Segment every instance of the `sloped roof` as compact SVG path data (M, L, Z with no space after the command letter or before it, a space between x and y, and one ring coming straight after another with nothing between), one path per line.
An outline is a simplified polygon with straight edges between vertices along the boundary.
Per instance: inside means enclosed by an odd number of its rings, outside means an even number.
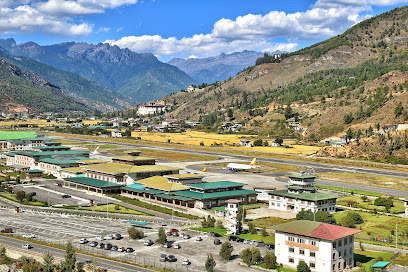
M87 166L87 169L98 172L105 173L113 174L128 173L132 173L153 172L161 171L176 170L180 170L180 168L171 167L162 165L148 165L136 166L118 163L104 163L102 164L95 164Z
M236 190L219 192L211 193L203 193L191 191L178 191L174 192L174 194L181 195L192 198L197 199L209 199L213 198L230 197L242 195L246 195L255 194L258 192L250 190L246 190L242 189L244 190Z
M76 160L63 160L48 158L42 158L44 159L40 159L39 161L45 163L60 165L69 164L78 164Z
M296 199L311 201L327 200L331 199L335 199L339 198L335 195L328 194L316 192L317 193L289 193L287 189L285 190L281 190L269 191L268 194L273 195L279 196L288 197Z
M286 233L295 234L332 241L355 234L361 232L361 230L358 230L330 224L312 221L304 220L298 220L290 222L273 226L272 228L277 231Z
M201 190L213 189L224 188L233 187L237 187L247 185L243 183L234 182L230 181L219 181L217 182L205 182L193 184L187 184L185 185L192 188L203 189Z
M146 179L137 180L137 183L143 184L145 186L151 188L160 189L158 190L172 191L185 190L189 188L181 184L169 182L167 178L160 176L152 176L154 177L144 178Z
M84 184L102 188L117 187L122 187L123 185L96 179L85 177L74 177L70 178L65 178L65 180Z

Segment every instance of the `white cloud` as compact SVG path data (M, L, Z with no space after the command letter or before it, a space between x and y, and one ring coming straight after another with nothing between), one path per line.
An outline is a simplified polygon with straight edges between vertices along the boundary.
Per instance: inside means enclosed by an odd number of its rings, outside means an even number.
M158 35L131 36L123 37L118 40L108 40L104 42L138 52L151 52L158 56L180 55L209 56L217 55L222 52L228 52L247 50L267 51L272 52L276 50L285 51L292 51L296 49L298 41L321 40L341 33L353 25L369 17L367 13L371 11L373 5L392 5L408 1L408 0L317 0L306 12L287 13L280 11L272 11L265 15L249 14L232 19L223 18L215 22L211 33L204 33L182 38L171 37L165 38ZM282 39L288 41L282 43ZM279 43L273 41L279 39Z
M89 15L103 13L106 9L115 8L124 5L133 4L137 3L137 0L49 0L45 1L37 0L0 0L0 34L13 33L28 33L38 31L48 35L73 37L86 36L92 33L93 25L86 22L76 23L75 18ZM107 28L100 28L99 31L107 31Z

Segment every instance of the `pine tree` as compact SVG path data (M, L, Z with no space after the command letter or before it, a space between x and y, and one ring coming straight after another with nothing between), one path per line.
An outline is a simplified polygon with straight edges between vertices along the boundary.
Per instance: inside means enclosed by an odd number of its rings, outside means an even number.
M215 265L216 267L216 263L211 253L207 256L207 259L205 263L205 267L207 272L213 272L214 270Z
M167 237L163 227L161 227L159 228L158 239L158 243L161 244L165 244L167 241Z

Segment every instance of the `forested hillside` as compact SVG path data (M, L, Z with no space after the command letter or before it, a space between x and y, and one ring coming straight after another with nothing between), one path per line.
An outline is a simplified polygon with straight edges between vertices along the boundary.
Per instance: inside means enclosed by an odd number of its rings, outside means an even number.
M5 112L74 112L91 112L91 109L85 105L80 103L63 93L61 89L43 78L33 73L15 66L0 58L0 111Z
M408 86L408 48L408 6L393 10L359 23L340 35L314 45L292 53L282 55L279 61L269 57L258 59L258 64L246 69L230 80L214 83L207 87L190 93L182 92L164 98L168 103L174 105L170 116L201 120L207 120L210 112L214 123L226 120L244 121L258 127L259 133L270 133L276 123L291 116L300 116L302 125L306 129L304 136L306 141L316 141L343 133L350 127L354 128L386 123L403 122L408 116L404 111L407 107L406 94ZM394 108L402 101L403 112L395 117ZM284 114L289 104L292 114Z

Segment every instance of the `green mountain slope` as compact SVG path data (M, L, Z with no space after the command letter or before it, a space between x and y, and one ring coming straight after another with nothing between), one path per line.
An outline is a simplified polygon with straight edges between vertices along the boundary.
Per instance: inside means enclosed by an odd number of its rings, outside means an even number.
M50 66L25 57L13 57L0 53L0 57L7 59L7 61L20 67L33 72L45 78L55 85L60 87L76 100L84 104L101 111L109 111L126 108L133 106L136 104L130 97L123 96L114 92L83 76L60 70Z
M0 111L5 112L74 112L72 111L88 112L92 111L87 106L76 101L67 95L58 87L41 77L33 73L18 67L9 63L4 59L0 59Z

